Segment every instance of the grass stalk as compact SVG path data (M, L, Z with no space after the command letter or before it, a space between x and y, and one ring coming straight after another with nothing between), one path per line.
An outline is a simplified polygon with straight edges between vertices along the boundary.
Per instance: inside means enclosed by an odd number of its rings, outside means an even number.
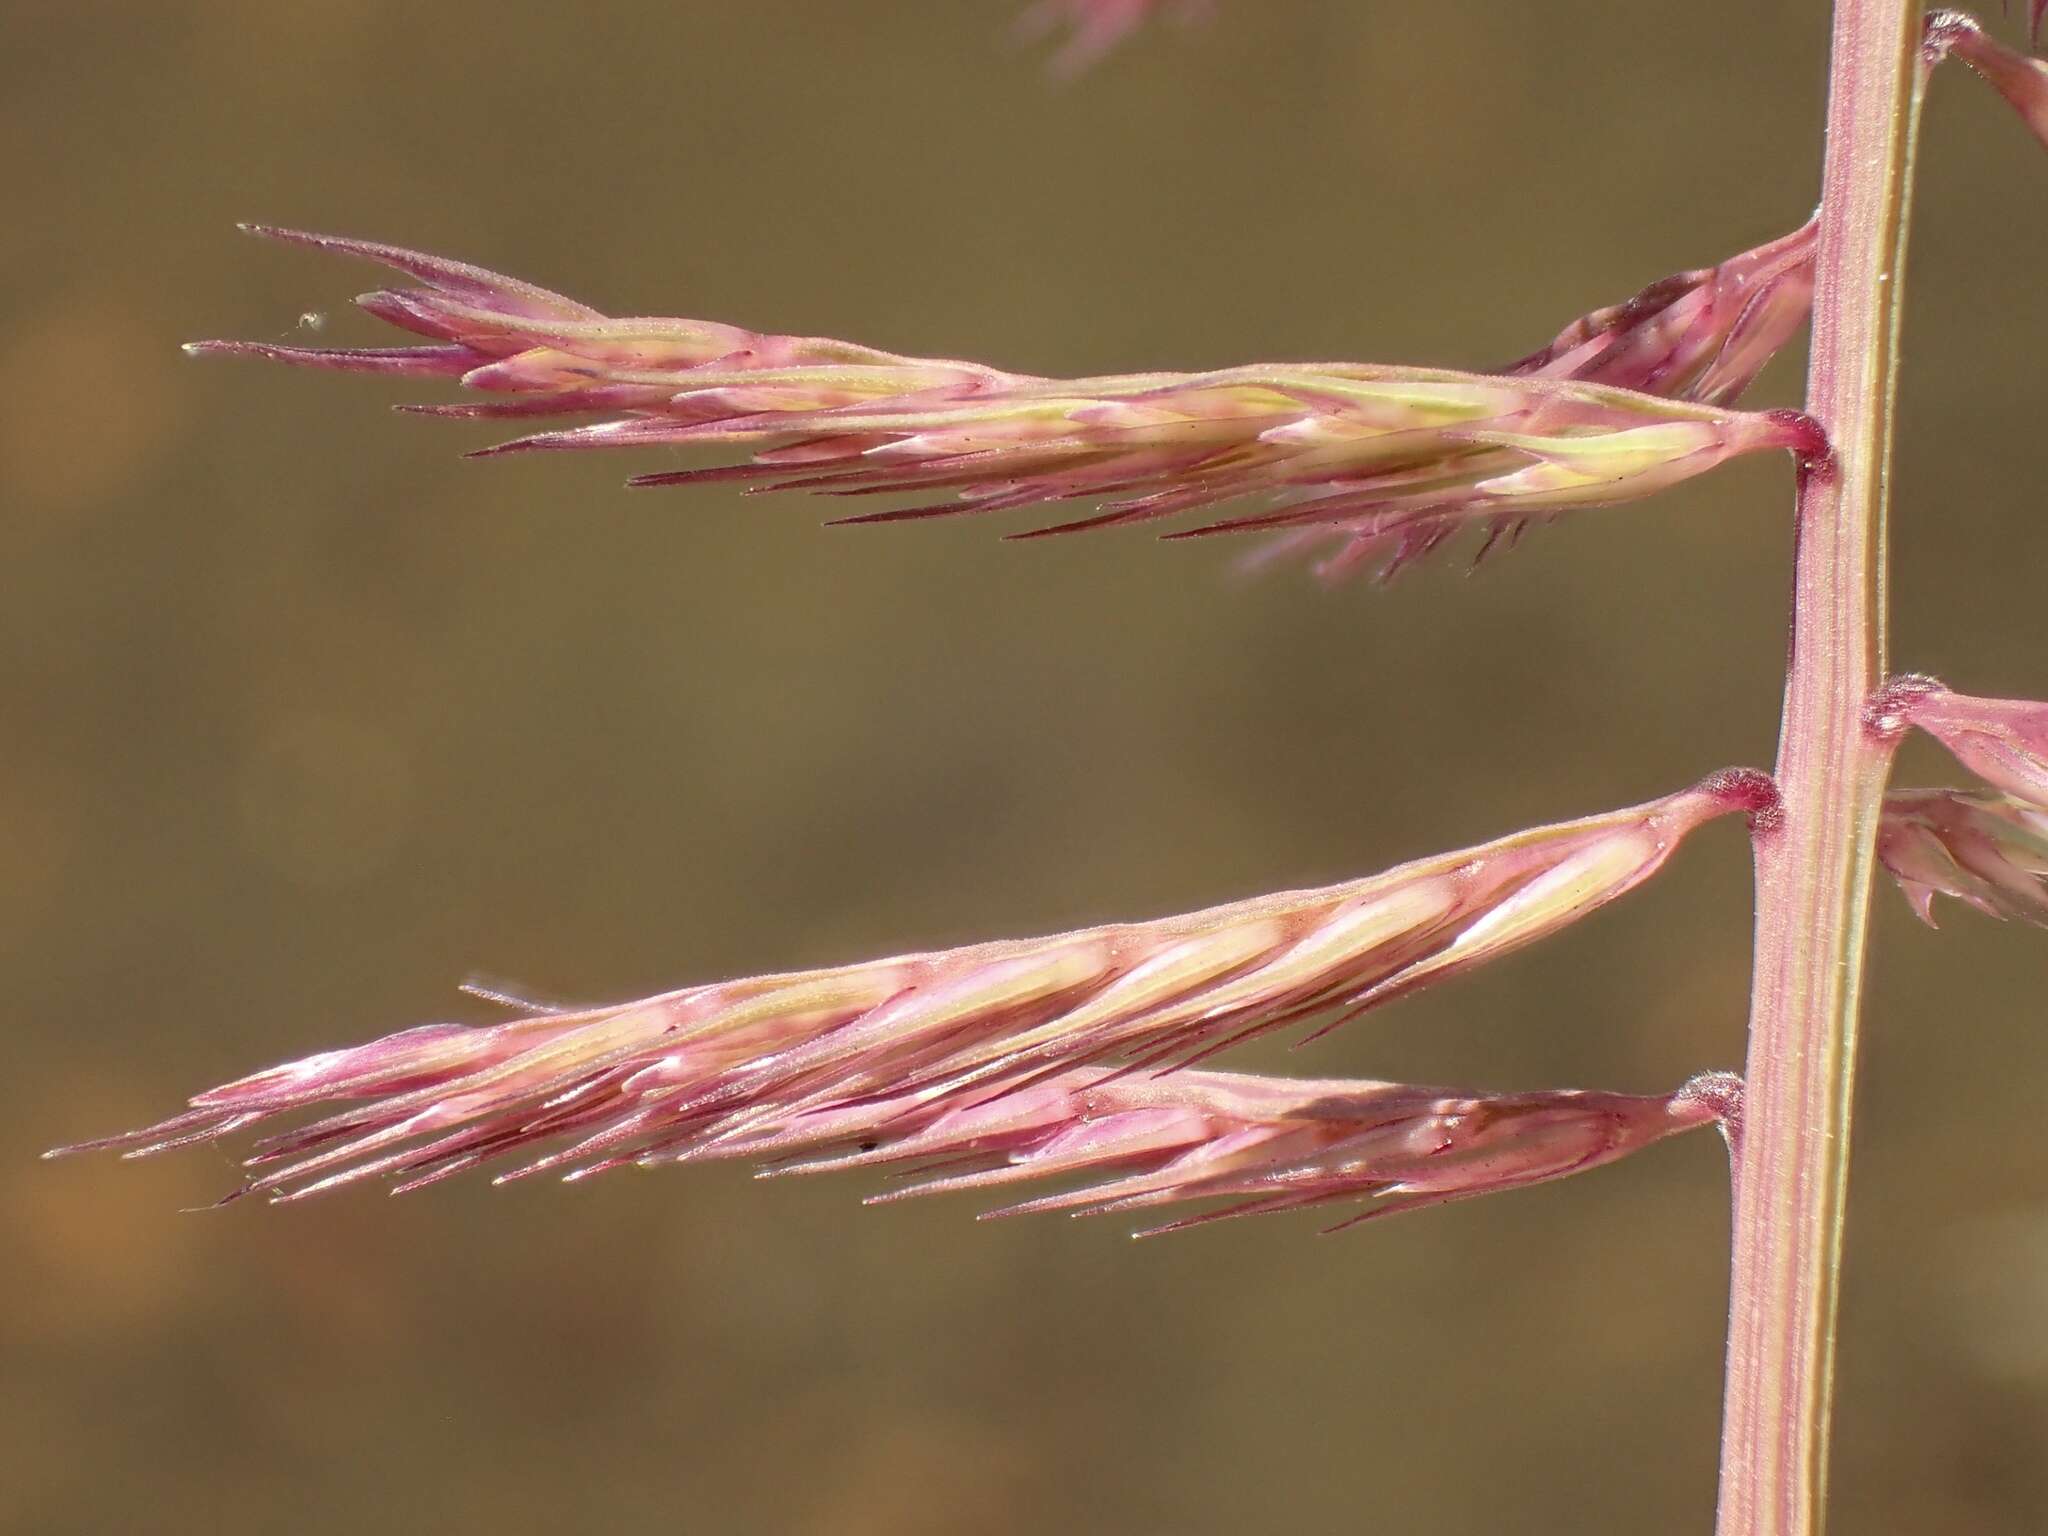
M1832 456L1802 470L1798 498L1792 639L1776 772L1784 814L1758 837L1758 913L1745 1106L1735 1145L1734 1242L1717 1536L1816 1536L1823 1523L1857 1029L1873 857L1889 750L1864 724L1864 707L1885 671L1885 544L1902 278L1918 100L1922 7L1918 0L1837 0L1831 44L1828 125L1807 409L1829 431Z

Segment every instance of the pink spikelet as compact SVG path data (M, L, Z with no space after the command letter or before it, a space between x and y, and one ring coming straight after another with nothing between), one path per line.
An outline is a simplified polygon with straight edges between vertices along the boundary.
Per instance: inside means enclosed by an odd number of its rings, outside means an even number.
M211 340L187 348L331 369L454 380L493 399L407 408L428 415L514 420L598 414L598 421L537 431L479 455L599 448L738 449L747 462L638 475L638 487L743 479L759 490L803 490L836 497L910 497L911 503L839 520L873 523L1087 501L1101 510L1011 537L1066 533L1203 513L1209 520L1170 536L1292 529L1341 540L1332 568L1399 569L1474 524L1492 541L1566 509L1630 501L1705 472L1738 455L1778 449L1813 458L1827 446L1817 424L1796 412L1744 412L1726 404L1802 304L1799 246L1760 259L1750 290L1780 295L1761 307L1703 295L1600 320L1571 348L1503 376L1360 363L1255 365L1200 374L1146 373L1059 381L961 361L907 357L837 340L764 334L705 320L607 318L558 294L398 247L262 228L267 237L375 260L414 277L422 286L372 292L357 303L426 342L407 348L336 349ZM1698 386L1716 399L1672 398L1569 376L1575 354L1588 371ZM1218 516L1227 502L1263 500L1262 511Z
M521 1158L502 1177L550 1169L578 1178L614 1166L798 1150L806 1144L905 1132L944 1112L997 1102L1081 1068L1103 1069L1092 1085L1175 1072L1244 1039L1315 1019L1324 1031L1384 1001L1521 948L1595 911L1651 876L1691 830L1731 810L1768 817L1776 794L1763 774L1732 769L1676 794L1605 815L1544 827L1337 886L1271 895L1173 918L689 987L632 1003L571 1011L542 1011L486 1028L437 1023L270 1069L198 1095L187 1112L150 1128L63 1150L110 1148L138 1156L231 1135L286 1114L325 1113L257 1142L244 1192L288 1200L374 1176L410 1188L486 1164Z
M1983 698L1955 693L1933 678L1911 675L1892 679L1881 692L1873 710L1880 728L1909 726L1924 731L1942 744L1962 765L1993 786L2023 802L2048 811L2048 702Z
M1652 284L1624 303L1597 310L1568 325L1550 344L1510 367L1509 373L1597 382L1666 397L1719 405L1737 401L1763 367L1806 323L1811 309L1818 220L1713 267L1678 273Z
M1056 77L1070 79L1086 72L1154 17L1163 12L1172 12L1185 22L1209 15L1212 8L1207 0L1037 0L1017 19L1018 36L1032 42L1064 28L1066 37L1049 66Z
M1677 273L1650 285L1626 302L1592 311L1564 328L1549 344L1502 370L1516 376L1577 380L1710 405L1733 405L1769 360L1807 324L1812 301L1818 222L1811 219L1799 229L1713 267ZM1317 568L1326 576L1337 576L1383 555L1380 542L1340 527L1303 529L1282 540L1283 552L1330 551ZM1490 523L1476 560L1519 537L1529 519L1501 519ZM1381 568L1388 576L1433 546L1425 532Z
M2001 95L2039 142L2048 147L2048 64L2008 48L1989 35L1974 18L1957 11L1937 11L1927 17L1922 69L1930 71L1952 53ZM2048 8L2048 0L2029 0L2031 34L2038 39L2042 15Z
M1931 677L1903 676L1886 683L1865 714L1872 729L1893 740L1910 726L1933 736L1963 765L1994 788L1988 790L1916 789L1894 791L1885 798L1877 847L1878 857L1922 920L1934 926L1933 901L1938 894L1952 897L1990 916L2048 925L2048 702L1973 697L1953 692Z
M2022 920L2048 928L2048 809L1998 792L1940 788L1895 791L1885 798L1877 845L1878 858L1922 921L1934 928L1933 898L1946 895L1994 918Z
M990 1211L990 1217L1053 1211L1089 1216L1197 1201L1228 1202L1137 1234L1144 1237L1224 1218L1351 1202L1366 1203L1329 1232L1381 1217L1556 1179L1603 1165L1679 1132L1736 1120L1741 1085L1731 1073L1702 1074L1669 1095L1644 1096L1568 1090L1482 1095L1372 1081L1287 1080L1193 1070L1162 1078L1131 1078L1084 1066L999 1098L939 1112L900 1116L887 1100L867 1111L797 1122L778 1136L731 1149L734 1156L782 1155L802 1145L805 1160L784 1162L769 1171L803 1173L876 1168L913 1181L868 1203L959 1191L1005 1190L1024 1181L1084 1180L1076 1187Z

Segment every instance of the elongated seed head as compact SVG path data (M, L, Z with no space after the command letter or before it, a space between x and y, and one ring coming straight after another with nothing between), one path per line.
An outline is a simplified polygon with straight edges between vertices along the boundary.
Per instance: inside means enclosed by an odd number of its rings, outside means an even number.
M945 1192L1004 1190L1021 1183L1082 1182L987 1213L996 1216L1045 1211L1098 1214L1201 1201L1222 1203L1150 1231L1175 1230L1224 1217L1352 1202L1364 1206L1340 1225L1542 1182L1602 1165L1680 1131L1732 1119L1740 1084L1731 1074L1706 1074L1669 1095L1643 1096L1564 1090L1517 1094L1479 1094L1371 1081L1297 1081L1193 1070L1154 1080L1084 1066L995 1100L938 1111L884 1102L791 1125L775 1139L731 1148L733 1155L777 1155L776 1173L879 1169L908 1181L870 1203Z
M245 1190L290 1199L377 1175L411 1187L488 1163L581 1176L607 1168L793 1147L840 1115L871 1126L874 1104L913 1118L1000 1102L1084 1066L1138 1082L1194 1064L1241 1040L1298 1022L1330 1027L1381 1002L1504 955L1575 922L1648 879L1690 831L1718 814L1766 809L1772 793L1764 776L1737 770L1643 805L1522 833L1336 886L1281 893L1171 918L690 987L628 1004L568 1011L539 1010L490 1028L435 1024L267 1070L195 1096L187 1112L150 1128L84 1145L141 1154L228 1135L287 1114L324 1113L258 1141Z
M521 421L594 415L603 419L528 433L483 454L627 447L737 451L747 462L642 474L631 483L659 487L729 479L844 498L887 497L911 503L839 519L861 524L1084 501L1100 509L1012 536L1029 537L1206 515L1180 535L1292 528L1338 548L1328 567L1399 569L1474 524L1493 542L1564 509L1637 499L1752 451L1822 452L1818 425L1795 412L1743 413L1724 403L1781 337L1800 303L1801 246L1754 263L1747 308L1707 280L1700 303L1678 299L1635 323L1597 323L1579 346L1509 376L1348 362L1259 365L1201 373L1143 373L1064 380L1023 375L964 361L908 357L838 340L759 333L712 321L607 317L545 289L397 247L259 227L270 238L380 261L421 285L366 294L358 302L371 313L424 339L417 347L357 349L214 341L189 348L333 369L454 380L492 399L417 408L427 414ZM1573 376L1576 365L1590 374L1672 384L1675 398ZM1220 515L1224 505L1248 497L1266 504L1258 514Z

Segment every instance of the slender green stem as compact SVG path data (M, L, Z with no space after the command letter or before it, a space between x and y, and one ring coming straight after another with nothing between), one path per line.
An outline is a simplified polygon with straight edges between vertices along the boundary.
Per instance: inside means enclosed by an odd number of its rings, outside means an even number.
M1830 433L1832 459L1805 468L1799 486L1793 629L1777 769L1783 815L1758 835L1758 913L1746 1096L1735 1156L1735 1233L1717 1536L1813 1536L1822 1528L1860 984L1874 844L1889 749L1864 728L1863 709L1885 670L1885 533L1900 300L1917 101L1920 0L1837 0L1832 43L1828 132L1807 409Z

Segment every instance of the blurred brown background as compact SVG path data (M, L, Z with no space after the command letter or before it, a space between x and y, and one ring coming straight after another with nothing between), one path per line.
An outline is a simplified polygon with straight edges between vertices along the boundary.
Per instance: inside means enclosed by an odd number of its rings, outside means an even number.
M1793 226L1817 188L1825 4L1226 0L1206 28L1159 27L1070 87L1005 41L1013 0L94 4L0 3L0 130L11 184L0 250L0 925L10 1017L0 1173L0 1527L16 1532L676 1531L793 1533L1707 1530L1713 1487L1727 1234L1722 1149L1696 1137L1592 1178L1323 1242L1308 1219L1232 1225L1133 1247L1117 1220L974 1225L966 1200L863 1212L857 1182L755 1185L738 1168L180 1215L232 1182L221 1155L40 1165L37 1149L167 1112L188 1091L266 1063L471 1007L450 988L478 968L572 998L1167 910L1313 880L1666 791L1726 761L1768 762L1775 727L1789 553L1787 466L1747 463L1645 507L1578 516L1467 581L1450 562L1383 592L1232 574L1233 550L1118 536L1005 548L986 524L822 531L816 503L620 492L624 458L460 463L484 433L389 417L381 384L181 359L183 338L374 334L344 308L372 271L240 240L238 218L329 227L471 258L624 312L672 310L1060 373L1339 356L1483 366L1519 354L1574 314ZM1875 935L1835 1476L1844 1533L2036 1533L2048 1525L2048 1039L2038 1026L2048 938L1957 913L1936 937L1884 892ZM1960 70L1936 86L1918 206L1895 569L1899 660L1988 693L2045 689L2038 474L2048 160ZM1660 1087L1741 1056L1749 894L1742 838L1721 826L1647 891L1544 950L1261 1065L1496 1086ZM1797 398L1796 356L1765 379L1769 402Z

